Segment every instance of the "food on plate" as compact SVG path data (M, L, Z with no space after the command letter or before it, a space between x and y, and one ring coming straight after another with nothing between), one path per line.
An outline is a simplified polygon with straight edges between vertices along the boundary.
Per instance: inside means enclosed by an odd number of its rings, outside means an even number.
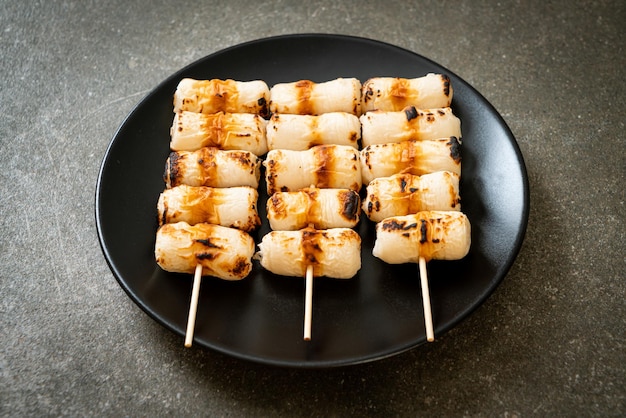
M371 78L362 85L362 113L372 110L400 111L408 106L424 109L450 107L453 95L453 91L449 76L442 74L429 73L425 76L416 78L377 77Z
M203 147L215 147L225 150L244 150L249 151L259 156L267 153L267 143L265 134L267 121L258 115L247 113L228 113L220 112L209 114L198 113L189 111L182 111L175 114L170 131L171 139L170 148L175 151L193 151Z
M387 218L376 224L376 238L372 254L389 264L418 263L420 258L431 260L457 260L463 258L468 253L471 242L471 226L467 217L463 212L447 211L425 211L414 214Z
M207 147L194 151L187 151L171 152L165 164L164 180L168 189L183 184L194 186L223 187L242 186L258 187L260 175L261 160L254 154L248 151L222 150L212 147Z
M333 112L319 115L273 114L267 125L267 144L269 149L280 149L305 150L313 146L327 144L348 145L358 149L358 141L361 136L361 127L359 119L356 115L344 112Z
M356 275L361 266L361 238L354 230L347 228L336 228L321 230L310 228L306 228L296 231L272 231L263 237L255 256L264 268L278 275L304 277L309 266L313 269L313 277L323 276L342 279L351 278Z
M190 225L185 222L164 224L157 230L155 248L155 257L158 265L166 271L193 274L198 264L202 265L202 276L208 275L227 280L241 280L249 274L252 268L252 256L254 255L255 245L253 238L245 232L237 229L205 223Z
M179 83L174 94L174 112L187 111L210 114L219 112L238 113L249 113L258 114L264 117L268 116L269 89L266 83L260 80L246 81L237 81L230 79L223 80L219 79L199 80L184 77Z
M461 139L461 123L449 107L443 108L420 110L411 105L400 111L373 111L363 114L360 118L362 129L362 143L363 147L375 144L398 142L410 140L428 140L453 136Z
M417 263L419 267L419 274L424 311L424 317L427 341L434 341L434 331L426 265L429 260L458 260L463 258L468 254L471 243L471 225L466 215L459 211L424 211L414 214L389 217L376 224L376 236L372 253L376 257L389 264Z
M369 184L374 178L386 177L399 173L406 173L421 175L438 171L449 171L460 175L461 171L460 141L455 137L432 140L418 141L413 140L396 143L375 144L366 147L360 151L360 159L363 184Z
M332 112L345 112L360 115L361 101L361 82L355 78L339 78L329 81L318 83L308 80L275 84L270 91L270 101L269 108L271 113L305 114L316 115Z
M183 221L193 225L199 223L210 223L239 229L249 232L260 226L261 222L257 209L258 190L248 186L243 186L223 188L216 188L201 186L180 185L163 191L160 196L157 205L159 225Z
M291 192L276 192L267 199L267 216L272 230L298 230L310 225L317 229L323 229L340 227L349 228L356 226L359 221L360 209L360 197L356 191L347 189L322 189L313 187Z
M359 151L350 146L334 145L319 145L303 151L285 150L273 150L269 151L264 162L268 196L279 191L295 191L313 185L320 188L344 188L359 191L362 185L361 174L361 166L359 162Z
M373 222L379 222L388 217L411 214L428 210L461 211L461 201L459 193L459 175L448 171L438 171L420 176L407 173L373 179L367 186L366 193L362 206L363 211Z

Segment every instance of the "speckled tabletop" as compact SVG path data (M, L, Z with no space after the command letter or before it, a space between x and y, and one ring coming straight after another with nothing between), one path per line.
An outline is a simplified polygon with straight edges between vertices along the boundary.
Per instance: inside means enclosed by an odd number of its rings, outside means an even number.
M0 185L0 416L624 416L626 412L626 283L625 182L626 50L626 4L622 1L540 1L310 2L294 1L250 2L234 0L227 2L182 3L157 1L65 2L7 1L0 6L0 105L3 117L0 122ZM180 338L152 320L128 298L111 273L99 247L94 218L94 193L100 164L114 132L134 106L168 75L210 53L250 40L289 33L330 33L355 35L394 44L430 58L465 79L496 107L517 139L528 169L531 204L528 228L520 254L503 283L472 316L434 342L387 359L356 366L318 370L277 368L240 360L199 347L184 349Z

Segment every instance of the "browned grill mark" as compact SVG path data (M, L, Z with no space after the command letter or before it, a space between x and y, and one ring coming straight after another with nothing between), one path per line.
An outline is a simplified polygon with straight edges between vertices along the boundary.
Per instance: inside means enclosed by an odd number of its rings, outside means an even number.
M461 145L459 141L456 137L452 136L447 143L447 144L450 148L450 155L453 160L457 163L461 163Z
M400 179L400 191L401 193L405 193L406 191L407 182L405 177L403 175Z
M319 189L314 187L315 188L308 188L302 189L302 192L306 194L309 198L309 199L313 201L317 201L318 199L319 193Z
M198 253L196 254L196 258L199 260L211 260L209 261L216 259L219 255L219 254L208 252L201 252L203 253Z
M171 152L166 162L164 176L164 180L167 185L168 183L170 187L174 187L179 184L179 154L176 152Z
M305 204L306 206L306 217L307 223L312 224L317 228L323 220L320 212L319 197L319 189L314 187L312 188L305 188L300 191L305 195L307 199Z
M205 251L200 251L196 253L196 258L199 260L208 260L212 261L219 257L220 253L215 250L223 248L211 240L210 236L209 238L199 239L194 239L194 242L200 244L210 250Z
M411 140L399 143L398 152L399 167L401 171L408 170L409 173L418 175L422 174L418 168L421 166L421 161L423 158L423 152L422 148L417 141Z
M446 97L449 97L450 95L450 88L451 82L449 76L442 74L441 76L443 84L443 92Z
M320 145L324 143L324 136L320 133L318 129L319 123L318 124L319 119L316 117L309 119L309 127L311 134L311 138L309 142L308 147L309 148L313 146Z
M237 151L231 151L230 154L235 159L243 166L247 166L251 165L254 169L254 164L250 158L250 154L245 152Z
M382 222L381 227L384 231L408 231L417 227L417 223L408 224L404 221L399 221L395 219L390 219Z
M319 273L317 270L321 259L323 259L323 252L320 243L325 234L325 232L307 228L302 231L302 251L303 257L306 261L306 264L313 267L314 276Z
M273 212L278 219L282 219L286 218L288 214L285 209L285 205L283 205L283 200L278 193L274 193L268 198L268 203L271 208L273 208Z
M162 226L166 224L168 219L168 207L167 202L164 198L163 205L164 207L161 215L159 218L159 226Z
M342 204L342 216L349 220L353 221L357 219L360 211L360 197L355 191L351 190L349 191L340 191L339 198Z
M216 159L216 155L219 149L211 147L207 147L205 148L201 148L198 153L197 163L200 165L203 179L202 184L205 185L209 185L217 178L218 170Z
M421 219L420 234L420 241L419 239L420 244L424 244L428 241L428 237L427 234L428 230L427 226L428 222L424 219Z
M218 111L227 111L231 110L229 104L230 98L236 96L236 87L234 81L230 80L212 80L207 86L207 92L209 97L212 97L214 107Z
M417 109L413 106L409 106L404 109L404 112L408 121L410 121L418 117L418 113Z
M196 242L203 245L204 246L210 248L223 248L217 244L216 244L209 238L205 238L207 239L199 239L193 240Z
M334 169L333 168L334 153L332 152L333 148L326 146L319 146L314 149L314 158L316 168L314 173L316 181L315 185L319 188L327 188L331 187L332 178Z
M452 209L456 208L461 203L461 199L459 195L457 193L455 188L453 184L449 184L449 191L451 206Z
M206 132L205 138L202 142L202 145L207 146L215 146L219 147L223 144L227 131L225 124L225 116L223 112L219 112L214 114L206 115L205 119L201 127L201 131Z
M234 261L234 265L233 267L230 271L233 275L238 277L242 277L246 276L250 268L250 266L248 260L244 257L236 257L238 258Z
M303 114L314 114L313 104L311 101L311 94L313 89L316 84L309 80L301 80L297 82L296 81L295 85L297 101L298 105L297 106L296 113Z
M266 160L267 167L266 174L267 172L266 178L268 193L271 194L275 193L277 190L277 175L275 174L279 164L274 158Z
M410 82L408 79L398 78L394 78L392 82L391 87L389 91L389 95L390 99L393 104L394 109L402 109L406 102L408 94L410 91Z
M257 104L259 108L258 111L259 116L266 119L269 118L270 114L269 109L269 104L265 97L262 97L258 99Z
M361 156L361 160L365 165L368 169L368 170L372 170L372 163L370 154L369 147L365 149Z
M362 89L362 99L364 104L366 104L370 101L373 100L374 93L371 80L368 80L363 84Z

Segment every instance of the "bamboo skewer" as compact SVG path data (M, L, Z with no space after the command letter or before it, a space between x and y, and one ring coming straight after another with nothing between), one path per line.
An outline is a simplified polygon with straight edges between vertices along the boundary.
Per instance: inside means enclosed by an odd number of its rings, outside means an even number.
M312 264L307 266L305 281L305 303L304 326L304 336L303 338L306 342L311 340L312 309L313 285L313 268Z
M313 292L313 265L308 264L307 267L305 277L305 302L304 325L304 334L303 339L306 341L311 341L312 314ZM313 224L309 223L308 228L314 228ZM311 189L315 186L311 184Z
M425 323L427 340L429 342L434 342L434 334L432 316L428 283L426 264L426 261L424 257L419 257L419 270L421 285L423 301L423 306Z
M187 348L191 347L193 338L198 302L200 286L201 282L202 274L202 264L197 264L194 275L193 287L189 311L186 333L185 341L184 346Z

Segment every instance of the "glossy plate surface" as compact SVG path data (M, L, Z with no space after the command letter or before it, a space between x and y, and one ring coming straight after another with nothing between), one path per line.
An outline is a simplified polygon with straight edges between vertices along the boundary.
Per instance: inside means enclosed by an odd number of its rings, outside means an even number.
M172 97L179 80L185 76L199 79L230 78L243 81L261 79L270 85L304 79L321 82L340 77L355 77L363 81L375 76L418 77L430 72L449 74L454 90L453 111L461 119L463 131L461 193L463 210L472 222L472 245L469 255L461 261L445 262L432 261L428 266L435 335L440 336L470 314L491 294L507 273L519 251L526 229L529 206L528 180L522 156L514 137L497 111L473 88L450 71L415 53L387 44L367 39L333 35L291 35L258 40L232 47L210 55L173 74L140 102L119 128L106 151L97 182L95 214L101 247L114 276L133 301L158 322L181 336L182 346L193 277L164 272L156 265L153 254L156 228L156 201L164 186L162 176L169 149L169 129L173 118ZM363 240L362 270L351 280L316 279L314 287L312 342L303 341L304 279L279 277L263 270L257 262L251 275L243 281L227 282L209 277L203 278L196 324L194 344L240 358L267 364L295 367L326 367L361 363L397 354L426 342L417 265L387 265L371 255L374 237L374 224L364 219L358 228ZM259 214L264 218L265 192L263 183L260 188ZM265 219L262 228L253 235L257 243L270 229Z

